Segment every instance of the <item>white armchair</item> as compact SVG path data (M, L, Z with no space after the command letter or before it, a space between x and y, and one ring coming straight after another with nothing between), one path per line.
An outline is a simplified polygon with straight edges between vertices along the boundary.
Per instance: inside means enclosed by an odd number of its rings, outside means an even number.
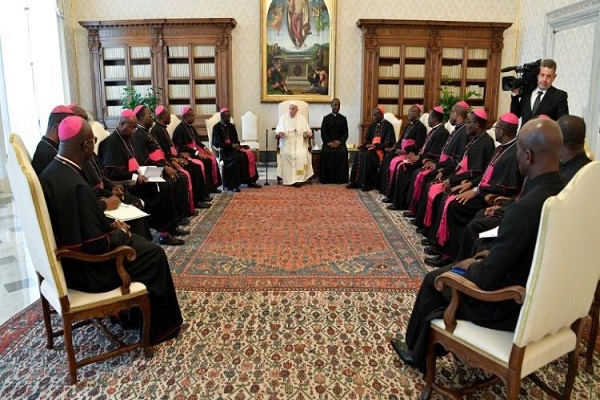
M171 120L168 126L167 127L167 132L172 139L174 131L181 122L177 115L173 114L171 114Z
M426 367L427 371L426 384L421 399L429 399L434 389L447 395L458 396L473 392L478 388L497 379L490 379L461 390L444 387L434 382L436 345L440 345L463 361L479 367L503 380L507 386L507 399L517 399L522 379L528 376L543 389L554 397L569 399L579 363L579 349L584 317L588 315L600 273L600 242L596 233L600 220L600 214L595 201L600 197L600 162L593 162L582 168L561 193L548 199L544 204L534 256L526 288L514 286L492 292L484 292L464 278L451 272L444 273L437 278L435 287L439 290L450 286L452 293L452 301L446 310L443 319L432 320L430 327L430 336ZM499 331L478 326L468 321L456 319L455 313L459 305L461 293L483 301L513 300L523 304L515 332ZM533 372L567 354L569 367L562 394L543 383Z
M426 112L421 115L419 119L423 123L426 128L426 132L428 133L431 131L431 127L428 124L429 113Z
M28 243L32 244L29 248L30 255L38 276L42 307L47 339L47 348L53 348L54 338L63 335L69 367L69 383L74 384L77 380L77 369L85 365L107 359L141 347L147 357L153 355L149 343L150 307L148 295L145 285L139 282L132 282L123 265L125 257L130 260L136 258L135 250L130 247L122 246L102 255L93 255L57 247L46 203L40 182L31 165L29 155L18 135L12 134L8 151L8 173L15 201L15 207L22 221L27 221L23 226L23 234ZM100 323L102 332L106 333L115 347L106 353L93 355L77 360L71 330L133 307L138 307L142 310L143 326L140 342L128 344L113 335ZM122 281L122 286L104 293L88 293L68 288L61 263L61 258L68 258L90 262L97 262L116 259L116 266ZM51 322L51 306L62 319L62 330L54 331Z
M250 149L258 151L260 146L259 147L258 134L258 116L251 111L247 111L241 118L242 129L241 136L241 144L249 146Z
M384 115L384 119L385 119L390 122L393 126L396 140L396 142L400 139L401 133L402 120L397 118L393 113L386 112Z
M94 146L94 150L96 154L98 154L98 150L100 143L110 135L110 131L109 133L100 122L96 121L92 121L91 123L90 121L90 126L92 129L93 134L96 139Z

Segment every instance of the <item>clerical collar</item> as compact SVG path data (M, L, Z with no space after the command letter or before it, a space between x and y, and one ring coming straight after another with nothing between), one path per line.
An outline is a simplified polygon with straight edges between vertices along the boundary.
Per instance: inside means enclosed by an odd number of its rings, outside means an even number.
M142 131L148 132L148 129L147 129L141 125L139 124L137 124L137 128L140 129L144 130Z
M515 143L517 139L516 137L507 142L503 144L500 145L503 147L508 147Z
M437 128L443 124L441 123L438 124L433 127L432 126L432 130L436 129Z
M54 158L58 161L69 167L73 169L80 174L81 174L82 170L78 165L69 159L67 158L57 154Z

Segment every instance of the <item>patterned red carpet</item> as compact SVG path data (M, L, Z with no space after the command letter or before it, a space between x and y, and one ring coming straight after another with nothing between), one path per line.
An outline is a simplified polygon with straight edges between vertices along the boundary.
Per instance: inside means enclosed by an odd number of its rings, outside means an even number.
M421 278L426 271L406 235L401 232L402 226L394 222L372 194L346 189L342 186L312 184L300 188L272 186L257 190L248 188L238 195L223 194L219 196L212 208L193 224L192 233L185 246L168 250L176 285L179 289L194 290L229 290L254 289L292 290L296 289L393 290L412 290L418 287Z
M77 385L68 386L65 346L59 337L53 350L47 349L39 301L0 326L0 399L233 399L237 400L380 399L393 400L418 398L424 385L423 374L403 364L390 347L390 338L403 336L421 277L426 271L419 262L422 254L418 236L400 213L387 211L376 194L350 191L343 188L312 185L302 188L272 187L259 190L243 189L241 195L221 194L210 209L194 219L191 237L185 246L167 249L176 280L185 326L179 337L155 348L155 357L146 360L139 351L81 368ZM438 361L438 380L462 386L483 374L480 370L469 368L447 356ZM595 376L579 369L571 399L600 400L600 359L595 358ZM76 330L74 337L76 354L89 354L112 346L93 325ZM543 379L557 383L563 382L566 371L565 357L542 370ZM471 397L476 400L505 399L505 386L499 383ZM528 378L524 378L519 399L548 399ZM137 339L137 332L110 325L111 329L125 341ZM53 324L60 323L55 314Z

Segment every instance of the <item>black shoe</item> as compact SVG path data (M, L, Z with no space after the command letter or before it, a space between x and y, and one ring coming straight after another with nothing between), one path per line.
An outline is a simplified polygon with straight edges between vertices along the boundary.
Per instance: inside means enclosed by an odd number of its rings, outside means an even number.
M205 197L201 199L200 198L200 202L210 203L213 199L211 197L207 196Z
M386 197L384 197L384 198L380 200L384 203L392 203L393 201L394 200Z
M182 218L177 224L179 225L186 226L190 225L191 222L189 218Z
M262 185L259 184L255 182L252 182L247 184L247 186L250 188L262 188Z
M182 245L186 242L182 240L174 237L170 235L166 236L163 236L159 237L159 244L164 245L175 245L173 246Z
M404 363L411 367L419 370L420 372L425 373L425 366L418 363L414 360L411 352L408 348L405 343L404 343L398 339L392 339L391 342L392 348Z
M199 215L199 211L196 209L191 213L191 217L193 217Z
M451 259L442 255L436 255L438 256L429 257L424 259L425 264L429 265L429 266L437 268L450 264L452 261Z
M405 217L412 218L416 217L412 214L412 212L410 211L404 211L402 215Z
M207 209L211 207L211 204L209 203L203 202L199 202L196 204L196 208L205 209Z
M424 246L428 246L431 245L430 241L426 238L421 240L420 244Z
M366 192L370 191L374 189L372 186L363 186L361 189L361 191Z
M295 183L290 186L292 186L297 188L301 187L301 184L299 182L295 182Z
M190 234L190 231L177 227L176 227L169 230L170 235L177 236L185 236Z
M354 183L350 183L345 187L348 189L356 189L360 187L360 186Z
M440 255L440 253L438 249L435 245L429 245L424 248L424 252L425 254L433 256Z
M396 210L394 211L400 210L392 204L388 205L386 208L389 210Z
M241 192L241 191L239 187L236 187L230 190L234 191L233 192L237 193Z
M423 228L419 228L419 226L416 230L416 233L421 234L423 233ZM413 225L415 225L414 223ZM412 221L411 222L412 224Z
M222 193L222 190L221 190L217 188L214 189L210 192L213 193L217 194Z

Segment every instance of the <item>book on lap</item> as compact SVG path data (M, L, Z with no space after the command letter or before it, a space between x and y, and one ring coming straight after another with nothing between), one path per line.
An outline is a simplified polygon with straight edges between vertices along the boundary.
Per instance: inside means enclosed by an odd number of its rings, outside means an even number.
M105 216L116 220L127 221L145 217L150 215L132 205L121 203L117 209L113 210L105 210L104 212Z
M143 175L147 178L149 182L165 182L165 181L162 177L163 167L153 166L140 166L138 170L141 175Z

